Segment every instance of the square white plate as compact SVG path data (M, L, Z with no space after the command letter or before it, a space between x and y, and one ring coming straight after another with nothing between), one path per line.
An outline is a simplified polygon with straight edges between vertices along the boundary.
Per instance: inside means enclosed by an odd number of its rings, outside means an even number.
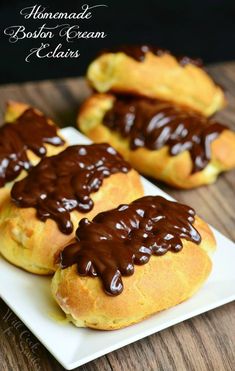
M0 294L2 298L15 313L41 342L66 369L72 369L119 348L173 325L192 317L229 302L235 299L235 271L234 267L235 255L235 244L214 229L218 248L213 257L213 270L208 280L201 290L189 300L175 307L159 313L140 323L121 330L108 332L85 329L79 329L70 324L60 324L51 316L59 310L50 295L50 279L46 277L40 277L25 272L9 264L0 257ZM90 141L73 128L66 128L61 131L71 144L84 143L89 143ZM172 198L143 178L145 194L160 195L171 199Z

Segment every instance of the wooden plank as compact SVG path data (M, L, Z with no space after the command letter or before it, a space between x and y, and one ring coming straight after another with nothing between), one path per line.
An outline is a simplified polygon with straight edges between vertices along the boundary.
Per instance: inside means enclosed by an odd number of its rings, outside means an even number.
M235 304L231 303L153 335L147 338L125 347L79 368L83 371L93 370L161 370L165 371L176 370L204 371L211 370L233 370L235 365L235 354L234 350L235 336ZM12 99L27 102L39 108L56 121L61 127L70 125L74 125L78 107L83 100L91 93L83 78L77 78L52 81L30 82L21 85L13 84L0 87L0 114L3 115L5 100ZM0 300L0 358L1 370L8 371L29 370L58 371L63 369L58 363L7 307L5 303ZM235 236L234 220L235 180L235 171L221 175L216 184L210 186L188 191L175 190L157 182L159 186L178 200L193 205L201 216L223 233L234 240ZM207 68L219 84L225 87L229 106L223 111L216 115L219 119L235 129L235 63L225 63Z

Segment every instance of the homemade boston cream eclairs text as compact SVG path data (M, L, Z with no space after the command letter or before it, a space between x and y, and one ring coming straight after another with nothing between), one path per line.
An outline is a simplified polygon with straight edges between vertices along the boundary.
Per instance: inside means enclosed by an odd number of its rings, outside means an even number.
M5 202L1 212L0 228L1 238L0 252L7 260L20 267L37 274L52 274L56 268L57 258L60 252L74 237L77 225L81 218L85 216L91 218L100 212L117 206L124 200L128 203L144 194L138 173L108 144L93 144L91 145L80 145L68 147L58 155L43 159L36 167L32 168L27 177L15 183L12 189L10 198ZM120 187L123 183L126 187Z
M61 255L61 268L57 270L52 282L52 290L54 297L69 319L78 327L88 327L108 330L121 328L139 321L161 310L168 308L185 300L195 293L207 278L211 270L211 261L209 255L215 248L215 243L213 235L208 225L196 216L193 209L185 205L170 201L158 196L146 196L135 201L128 205L122 205L113 210L98 214L91 222L86 218L80 221L76 234L76 241L65 248Z

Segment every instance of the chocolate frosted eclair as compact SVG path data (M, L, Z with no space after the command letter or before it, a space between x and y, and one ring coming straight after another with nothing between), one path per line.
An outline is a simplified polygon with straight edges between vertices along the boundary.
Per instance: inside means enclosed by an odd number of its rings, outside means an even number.
M159 57L164 55L165 54L172 55L172 54L169 50L154 46L145 44L146 45L123 45L119 47L115 47L110 49L106 49L100 52L99 56L106 54L113 53L117 53L121 52L133 59L134 59L139 62L144 62L145 59L147 54L150 53ZM174 58L178 61L181 66L184 66L188 64L192 64L199 67L203 67L203 61L199 58L193 58L186 56L182 55L184 56L174 56Z
M65 147L65 142L56 126L51 120L46 117L39 111L25 104L16 102L8 102L5 117L5 124L0 127L0 205L8 197L11 188L14 181L26 175L28 171L40 161L43 157L53 155L62 151Z
M71 321L77 326L108 330L121 328L140 321L157 312L175 305L187 299L195 293L204 282L210 273L212 264L209 255L215 248L215 241L209 226L195 215L195 211L188 206L169 201L159 196L147 196L134 201L128 205L122 205L115 209L100 213L91 222L86 218L82 219L76 232L76 241L65 248L61 255L61 266L57 271L52 281L52 292L55 299Z
M209 184L215 181L219 173L235 168L235 133L224 125L203 116L194 111L182 106L163 101L131 96L119 96L103 94L95 94L86 100L82 106L77 119L78 126L82 132L96 142L107 141L121 153L137 170L146 175L163 181L171 185L181 188L192 188L205 184Z
M180 57L175 57L167 50L162 49L147 45L139 46L126 46L107 51L98 56L90 65L87 72L87 78L92 87L100 93L112 92L116 93L137 95L155 99L160 99L175 103L181 104L197 111L206 116L211 115L225 106L226 102L223 90L214 83L212 79L201 66L201 60L197 59L192 59L186 56Z
M1 213L0 230L1 238L0 251L5 258L12 263L31 272L39 274L49 274L55 271L58 254L74 237L78 222L85 216L92 218L99 212L118 206L124 199L127 203L144 194L138 173L108 144L92 144L90 145L78 145L69 147L59 154L51 157L45 158L36 166L32 168L27 177L15 183L11 191L11 198L4 205Z

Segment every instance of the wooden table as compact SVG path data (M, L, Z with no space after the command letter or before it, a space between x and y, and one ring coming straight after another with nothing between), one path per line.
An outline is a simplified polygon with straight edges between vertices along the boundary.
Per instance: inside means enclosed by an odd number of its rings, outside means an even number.
M175 370L180 371L207 370L235 370L235 303L231 303L191 319L104 356L79 368L84 371L92 370L162 370L166 371ZM90 92L82 78L74 78L54 81L32 82L19 85L15 84L0 87L0 103L1 115L4 110L5 101L9 99L24 101L37 107L53 118L61 126L73 125L79 104ZM63 369L58 363L7 307L5 303L0 300L0 370L6 370L23 371L27 370L58 371ZM189 191L178 191L159 184L166 191L177 199L193 206L204 219L230 238L235 240L234 208L235 204L235 170L222 175L214 185ZM227 109L217 115L222 121L235 129L235 63L225 63L208 67L209 71L226 90L229 104ZM32 353L32 347L38 352L38 356Z

